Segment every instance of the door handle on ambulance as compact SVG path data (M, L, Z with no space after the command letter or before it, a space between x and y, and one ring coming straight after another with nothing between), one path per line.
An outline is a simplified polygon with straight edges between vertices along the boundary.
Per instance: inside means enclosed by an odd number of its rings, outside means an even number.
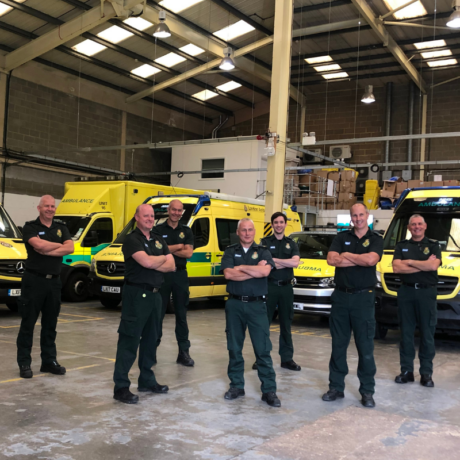
M216 257L220 257L219 258L223 257L223 254L217 254Z

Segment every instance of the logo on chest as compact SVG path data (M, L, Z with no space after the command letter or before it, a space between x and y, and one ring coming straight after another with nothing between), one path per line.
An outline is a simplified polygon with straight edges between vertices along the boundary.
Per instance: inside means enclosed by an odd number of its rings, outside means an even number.
M369 239L366 239L363 243L363 247L368 247L370 243Z
M57 231L57 235L58 237L62 237L62 232L59 228Z
M288 242L286 245L287 250L288 249L290 249L290 245Z
M423 254L428 255L430 252L428 247L425 247L423 251Z
M158 241L155 242L155 247L158 249L162 249L163 245Z
M185 237L185 235L182 231L179 235L179 238L184 239Z
M252 259L258 259L258 257L259 257L257 252L254 252L252 255Z

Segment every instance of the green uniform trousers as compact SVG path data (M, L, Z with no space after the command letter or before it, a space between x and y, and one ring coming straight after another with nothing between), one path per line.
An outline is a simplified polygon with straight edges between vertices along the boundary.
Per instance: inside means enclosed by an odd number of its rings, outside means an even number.
M437 287L420 289L403 285L398 289L398 313L401 333L400 346L400 363L402 372L413 372L415 355L414 334L417 323L420 331L420 344L419 348L420 370L420 374L427 374L432 375L433 371L433 359L435 355L435 347L434 336L437 320Z
M281 358L281 362L286 362L292 360L294 352L292 339L291 328L294 313L293 304L294 295L293 294L293 287L291 284L283 286L274 285L269 282L268 287L267 308L269 324L272 322L276 307L278 307L278 316L280 324L279 349L279 353Z
M350 342L352 330L359 357L357 374L360 381L360 386L359 390L361 394L373 394L375 389L375 379L376 367L373 354L374 348L375 324L375 292L372 290L354 294L349 294L335 289L331 297L332 305L330 320L330 329L332 340L332 352L329 365L330 375L330 388L343 392L345 387L345 378L348 373L347 358L347 349Z
M118 331L119 335L114 373L115 391L124 388L129 388L130 384L128 374L135 361L138 348L139 352L138 363L140 371L138 382L140 387L151 387L157 383L152 368L155 362L156 347L161 321L161 298L159 294L136 287L125 284L123 288L121 321Z
M270 354L272 347L269 335L269 325L267 317L267 308L265 303L261 301L249 302L244 302L230 298L226 303L225 309L226 319L227 348L229 352L229 359L228 374L230 381L230 387L235 388L244 389L244 361L242 353L245 338L246 328L248 328L256 359L258 366L258 376L262 383L261 388L263 393L276 391L276 376Z
M172 298L174 306L176 320L175 333L180 351L188 351L190 347L189 334L189 330L187 322L187 310L189 302L189 282L186 270L181 270L174 272L164 273L164 281L160 288L160 292L162 299L162 318L158 343L159 346L162 336L162 324L172 292Z
M46 364L56 361L57 355L55 340L56 340L56 329L58 317L60 312L61 298L61 283L60 278L47 279L28 272L26 272L23 277L21 287L21 295L18 301L18 309L22 318L20 328L17 339L17 361L19 366L24 365L31 365L31 353L33 342L33 336L34 328L40 313L42 314L41 321L41 333L40 337L41 357L41 361Z

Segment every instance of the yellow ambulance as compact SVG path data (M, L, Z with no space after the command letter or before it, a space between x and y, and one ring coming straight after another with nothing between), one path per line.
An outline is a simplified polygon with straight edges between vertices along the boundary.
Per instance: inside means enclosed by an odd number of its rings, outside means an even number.
M402 282L399 274L393 273L392 264L394 249L397 242L412 237L407 229L409 218L414 214L419 214L424 217L427 224L426 237L439 241L442 252L442 264L438 270L439 279L437 290L438 314L437 329L441 331L458 333L460 329L460 286L459 282L460 270L460 187L446 187L438 187L407 189L401 196L395 209L393 217L384 237L384 254L377 267L377 273L378 283L376 291L376 318L380 337L384 338L388 328L398 328L397 292Z
M153 206L157 226L168 218L167 209L170 201L177 198L184 204L184 211L181 222L191 227L195 240L193 256L188 260L187 269L190 280L190 298L226 296L226 280L220 273L221 259L226 247L239 241L236 234L237 222L246 216L254 221L256 230L256 241L272 233L271 224L264 222L264 201L216 193L206 192L200 195L174 195L150 198L144 201ZM121 301L124 271L124 259L121 249L125 236L135 228L134 217L113 243L95 256L91 264L90 285L91 293L98 296L102 304L107 307L116 307ZM301 230L301 222L298 214L285 204L284 211L288 219L286 234Z

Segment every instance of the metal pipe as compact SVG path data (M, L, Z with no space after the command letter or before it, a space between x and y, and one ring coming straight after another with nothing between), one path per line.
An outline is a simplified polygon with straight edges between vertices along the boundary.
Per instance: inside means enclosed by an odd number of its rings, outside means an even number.
M409 85L409 108L408 113L409 111L408 118L408 134L411 135L413 134L414 112L414 103L415 91L414 84L411 82ZM408 138L407 149L407 160L409 163L412 162L412 154L413 140ZM408 170L412 169L410 164Z
M215 128L213 129L211 137L213 140L215 137L215 133L217 129L221 126L222 122L222 115L219 116L219 121Z
M6 157L6 160L8 159L7 139L8 121L9 102L10 90L10 83L12 71L7 74L5 94L4 122L3 131L2 148ZM2 176L1 193L2 191L1 202L3 206L5 202L6 184L6 175L7 161L5 161L4 160L2 168Z
M390 136L391 126L391 119L392 97L392 91L393 83L389 81L386 85L386 113L385 132L386 136ZM389 163L390 153L390 142L388 139L385 143L385 155L384 159L385 163ZM385 170L388 170L388 167L386 165Z
M228 116L223 122L222 120L222 116L220 116L220 122L214 129L212 133L212 138L215 139L217 138L217 134L220 128L224 125L225 125L229 118Z

